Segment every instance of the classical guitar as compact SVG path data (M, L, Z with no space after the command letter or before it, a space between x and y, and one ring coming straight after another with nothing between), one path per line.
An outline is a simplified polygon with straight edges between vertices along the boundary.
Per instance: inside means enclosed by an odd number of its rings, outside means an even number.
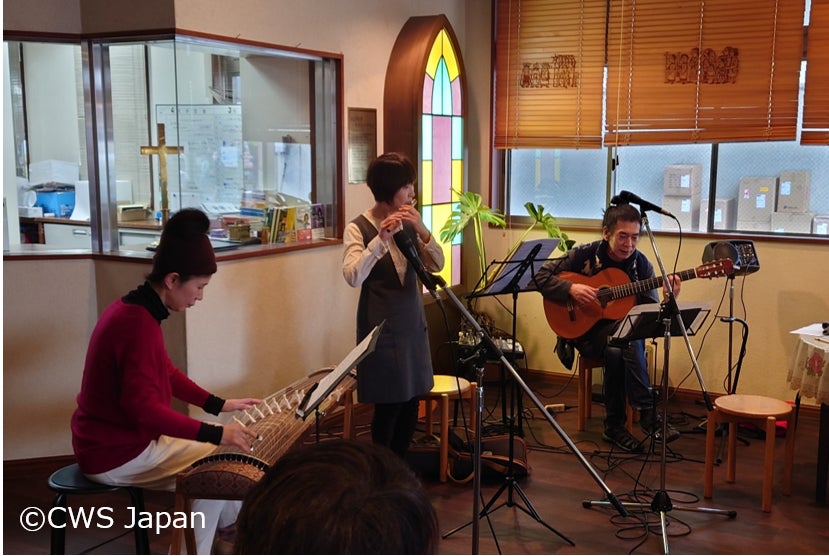
M635 304L634 295L662 287L663 281L661 276L632 283L625 272L616 268L608 268L592 276L585 276L581 274L567 271L559 273L557 277L571 282L585 284L599 289L596 302L583 306L577 305L570 299L564 305L544 298L544 310L549 325L558 336L568 339L578 338L591 329L598 321L603 319L618 320L626 316ZM695 278L710 278L726 276L733 273L733 261L729 259L720 259L702 265L694 269L686 270L676 273L683 281Z

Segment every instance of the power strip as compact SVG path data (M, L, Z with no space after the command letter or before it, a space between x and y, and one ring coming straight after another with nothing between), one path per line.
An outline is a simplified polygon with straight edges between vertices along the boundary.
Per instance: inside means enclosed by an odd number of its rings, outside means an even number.
M546 410L551 413L557 413L564 412L566 408L564 403L557 403L555 404L546 404L545 407Z

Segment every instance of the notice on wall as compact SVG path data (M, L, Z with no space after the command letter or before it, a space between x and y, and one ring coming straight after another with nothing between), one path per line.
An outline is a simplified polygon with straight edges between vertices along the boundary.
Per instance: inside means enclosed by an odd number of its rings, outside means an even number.
M376 137L376 109L348 108L348 183L365 183L366 174L369 164L377 156Z
M157 122L165 125L167 145L184 147L183 154L168 157L168 178L171 194L171 206L196 206L202 202L231 203L239 205L244 189L245 173L250 165L250 157L245 154L246 146L242 139L242 110L240 105L171 105L156 105ZM179 190L181 199L172 198Z

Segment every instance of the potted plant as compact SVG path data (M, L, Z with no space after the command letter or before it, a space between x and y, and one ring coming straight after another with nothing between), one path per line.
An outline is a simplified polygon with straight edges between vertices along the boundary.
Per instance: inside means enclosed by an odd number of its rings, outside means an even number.
M477 249L480 275L484 275L486 271L486 263L487 259L483 237L483 222L504 228L506 224L503 214L482 203L482 195L472 192L464 192L459 194L458 208L452 211L449 217L440 231L440 240L446 243L450 242L472 222L473 226L475 243Z
M489 275L485 275L487 268L487 260L483 235L483 223L486 222L503 228L507 225L503 214L483 204L481 195L473 192L466 192L459 194L458 208L452 212L440 232L440 239L444 242L450 242L472 222L475 235L475 243L477 250L480 274L483 278L484 286L498 272L498 267L491 269ZM506 261L511 257L532 230L539 224L547 233L549 237L562 239L557 248L565 252L571 248L575 242L562 232L554 216L546 212L543 206L528 201L524 206L532 221L530 225L512 245L505 258Z

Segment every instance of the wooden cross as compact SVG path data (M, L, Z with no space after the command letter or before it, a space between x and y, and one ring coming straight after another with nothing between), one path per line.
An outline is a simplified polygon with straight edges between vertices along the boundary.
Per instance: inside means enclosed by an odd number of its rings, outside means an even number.
M140 146L140 153L143 155L159 155L159 166L161 193L161 205L162 225L166 224L169 218L167 178L167 154L179 154L183 152L184 148L179 146L166 146L165 125L159 122L157 126L158 146Z

